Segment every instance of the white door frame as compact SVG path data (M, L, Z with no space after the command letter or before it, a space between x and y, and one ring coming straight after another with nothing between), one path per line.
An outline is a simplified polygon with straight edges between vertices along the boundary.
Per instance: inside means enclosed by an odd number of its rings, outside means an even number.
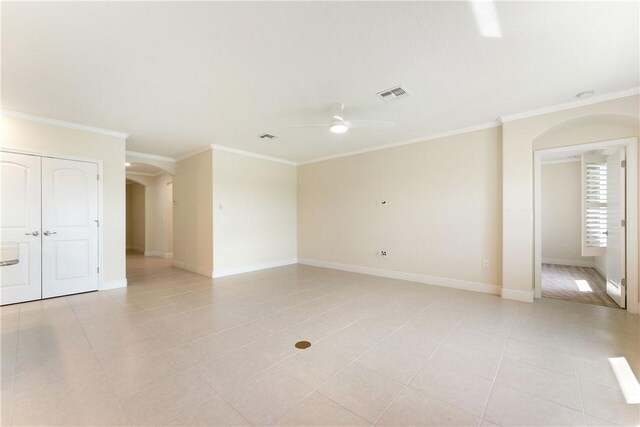
M534 294L534 298L541 298L541 269L542 259L541 250L542 220L541 216L542 208L542 196L541 192L542 180L542 157L546 154L572 152L579 150L587 151L622 146L626 147L626 225L625 229L626 237L626 248L627 310L631 313L638 313L640 306L638 302L638 270L639 264L638 217L638 138L628 138L546 149L534 150Z
M97 164L99 177L98 182L98 217L99 221L98 234L98 266L99 270L98 279L98 290L104 290L104 271L103 267L104 263L103 236L103 226L104 222L103 207L103 184L104 180L103 169L103 160L92 159L62 154L48 153L35 151L14 149L10 148L0 148L0 151L4 152L22 154L33 155L43 157L86 162Z

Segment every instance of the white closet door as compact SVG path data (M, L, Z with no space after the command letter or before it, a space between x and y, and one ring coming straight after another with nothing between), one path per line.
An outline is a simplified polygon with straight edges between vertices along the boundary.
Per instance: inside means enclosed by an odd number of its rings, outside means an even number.
M42 165L42 290L43 298L97 290L98 286L98 194L97 165L92 163L49 158L42 158Z
M8 304L32 300L41 299L41 157L3 152L0 155L0 257L0 304Z

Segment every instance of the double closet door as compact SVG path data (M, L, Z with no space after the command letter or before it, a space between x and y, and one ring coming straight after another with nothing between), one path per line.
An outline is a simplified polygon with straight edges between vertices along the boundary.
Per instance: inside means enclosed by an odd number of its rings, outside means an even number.
M96 163L78 161L5 152L0 152L0 177L1 181L0 208L0 301L1 305L84 292L98 289L98 172Z

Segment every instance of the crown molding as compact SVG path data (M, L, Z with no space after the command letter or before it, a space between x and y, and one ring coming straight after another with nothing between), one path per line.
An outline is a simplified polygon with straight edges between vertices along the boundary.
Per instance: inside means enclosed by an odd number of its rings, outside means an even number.
M163 161L172 162L172 163L176 161L174 158L157 155L139 152L130 151L126 151L126 155L136 157L149 159Z
M599 103L611 100L637 95L640 93L640 87L636 87L620 91L602 95L589 97L588 99L574 101L541 108L499 117L498 120L502 123L533 117L546 114L580 107Z
M213 149L209 145L190 151L185 154L180 156L175 159L176 162L179 161L183 160L201 153Z
M76 123L68 122L60 120L31 114L12 110L2 109L2 115L4 116L27 120L33 121L56 126L85 131L97 134L105 135L117 138L124 139L129 138L129 134L121 132L95 127Z
M283 159L246 151L228 147L220 145L213 144L209 147L214 150L224 151L255 158L277 162L290 165L297 166L298 163L291 161Z
M437 139L458 135L491 128L500 127L501 123L497 121L490 122L458 129L424 136L387 144L380 145L359 150L352 151L305 161L297 163L299 165L303 165L344 157L397 147Z
M142 172L130 171L126 171L126 175L141 176L154 177L159 175L163 172L154 173Z

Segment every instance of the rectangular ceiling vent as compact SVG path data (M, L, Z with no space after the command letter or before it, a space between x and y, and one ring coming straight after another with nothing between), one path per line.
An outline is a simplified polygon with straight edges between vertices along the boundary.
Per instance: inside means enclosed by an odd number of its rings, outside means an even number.
M378 93L376 94L385 101L390 101L405 97L409 95L408 91L404 87L400 86L395 87L391 88Z
M278 137L276 136L271 134L265 133L258 136L260 137L258 138L268 140L275 139Z

